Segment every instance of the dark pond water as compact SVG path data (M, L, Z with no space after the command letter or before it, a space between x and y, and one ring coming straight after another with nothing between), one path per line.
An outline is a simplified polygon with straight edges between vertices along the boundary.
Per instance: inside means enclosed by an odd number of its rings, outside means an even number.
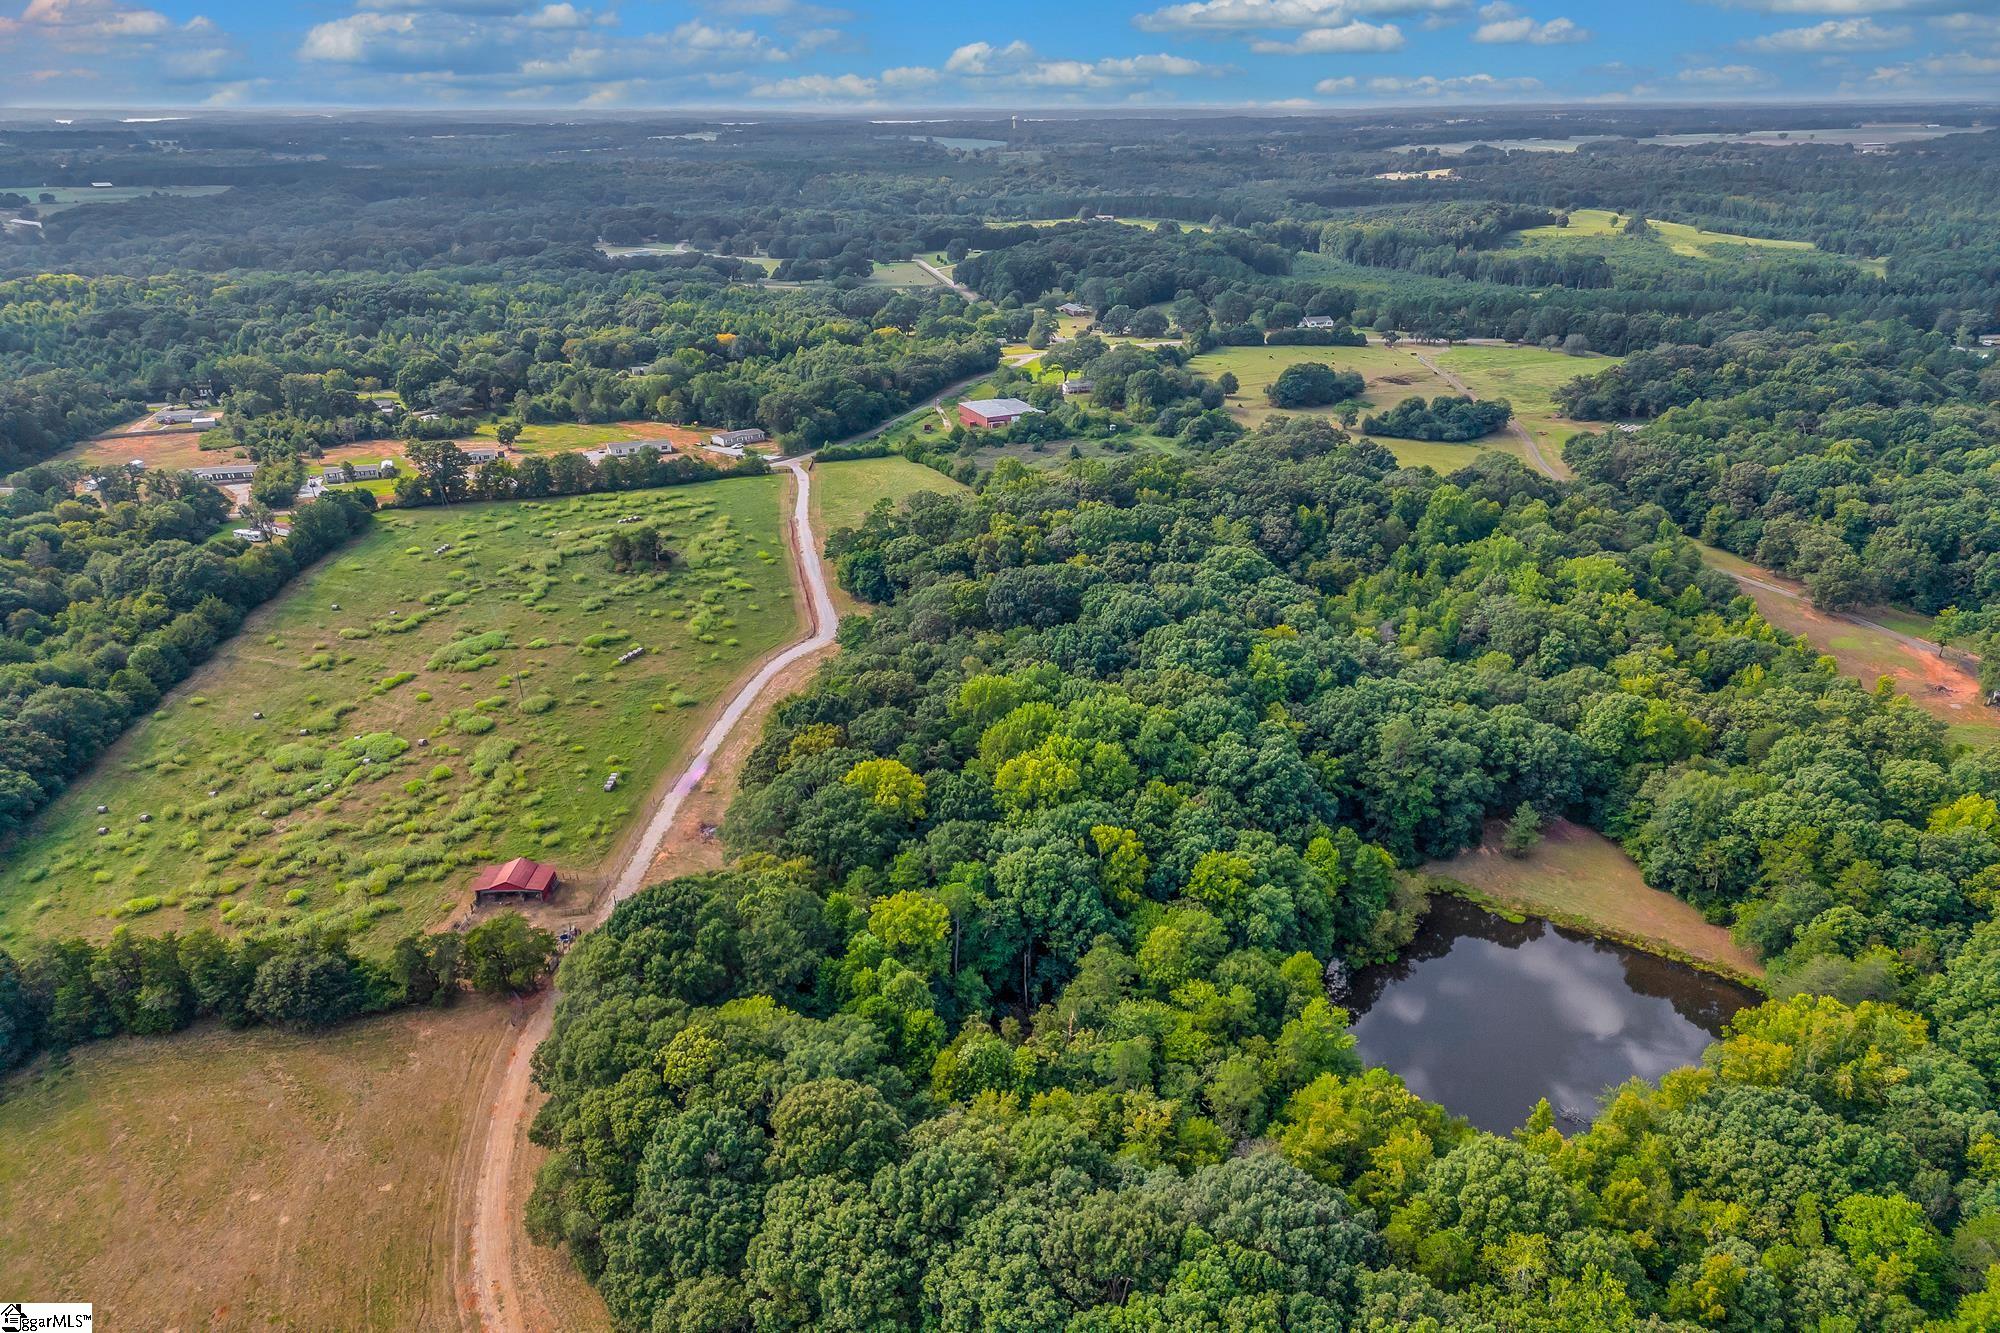
M1602 1092L1634 1076L1652 1079L1674 1068L1694 1063L1733 1013L1758 998L1747 989L1682 964L1532 919L1520 925L1440 893L1408 949L1396 962L1358 971L1345 1004L1356 1017L1352 1028L1361 1058L1399 1073L1414 1092L1470 1119L1484 1129L1504 1133L1518 1126L1542 1096L1549 1098L1564 1132L1579 1130L1596 1113Z

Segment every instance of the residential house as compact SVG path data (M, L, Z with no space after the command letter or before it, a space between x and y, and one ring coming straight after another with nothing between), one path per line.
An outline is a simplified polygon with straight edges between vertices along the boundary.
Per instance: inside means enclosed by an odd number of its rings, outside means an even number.
M474 882L475 904L532 898L546 903L558 886L557 872L552 866L522 857L518 857L502 865L487 866Z
M717 449L741 449L751 445L765 442L768 438L767 433L758 427L718 432L710 436L710 444Z
M628 458L649 453L670 453L673 448L672 441L664 439L649 439L611 442L601 446L584 451L584 456L595 465L610 459Z
M1299 323L1298 327L1305 329L1330 329L1338 327L1339 322L1331 315L1306 315Z
M492 461L502 456L504 449L497 445L460 445L460 451L468 463L482 463Z
M1065 379L1060 386L1061 395L1066 398L1091 393L1094 388L1094 382L1087 379Z
M1057 311L1060 315L1075 317L1087 317L1094 313L1089 306L1072 301L1063 303L1057 307Z

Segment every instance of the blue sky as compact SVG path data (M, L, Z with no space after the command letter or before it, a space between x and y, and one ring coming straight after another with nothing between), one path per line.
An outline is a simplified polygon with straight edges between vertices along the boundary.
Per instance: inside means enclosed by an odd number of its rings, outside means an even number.
M345 106L792 108L865 111L954 107L1235 106L1298 108L1460 103L2000 98L2000 0L1383 0L1184 0L1180 3L1026 0L986 4L928 0L836 4L802 0L326 0L289 5L250 0L25 0L0 0L0 106Z

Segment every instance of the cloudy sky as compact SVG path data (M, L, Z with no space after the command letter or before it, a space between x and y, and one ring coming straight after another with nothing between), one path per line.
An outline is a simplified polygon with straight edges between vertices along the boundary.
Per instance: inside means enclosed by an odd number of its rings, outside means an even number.
M854 0L328 0L286 5L257 0L25 0L0 0L0 106L253 106L788 107L827 109L1158 105L1299 107L1508 101L1734 101L1782 98L2000 98L2000 0L1214 0L1135 5L1126 0L1012 0L1004 4Z

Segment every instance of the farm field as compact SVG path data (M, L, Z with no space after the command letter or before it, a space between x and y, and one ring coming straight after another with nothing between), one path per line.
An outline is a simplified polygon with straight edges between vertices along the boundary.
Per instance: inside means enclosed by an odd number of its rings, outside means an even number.
M1688 258L1711 259L1718 247L1748 247L1797 252L1816 252L1816 247L1809 241L1765 238L1710 231L1685 224L1647 218L1654 235L1651 239L1627 237L1621 229L1627 215L1604 209L1581 209L1570 212L1568 227L1548 226L1529 228L1516 233L1510 244L1526 248L1557 247L1585 244L1600 249L1603 243L1620 246L1643 246L1657 240L1675 254Z
M0 872L0 940L47 933L106 934L121 918L149 931L203 922L238 928L340 923L358 926L363 947L446 916L481 863L527 853L556 863L580 895L660 773L728 682L796 631L800 617L779 522L782 479L774 476L560 500L385 513L374 530L297 581L43 814ZM683 563L663 572L613 573L602 547L611 534L642 519L683 556ZM610 771L624 775L616 791L602 789Z
M1726 928L1707 922L1692 904L1645 884L1634 861L1614 842L1591 829L1565 820L1551 822L1540 845L1518 860L1500 851L1500 822L1492 821L1480 846L1447 860L1426 864L1425 873L1461 883L1500 907L1583 927L1640 946L1665 951L1731 974L1761 976L1764 969L1752 951L1735 942Z
M670 439L678 446L692 446L706 439L707 432L694 428L649 421L628 421L611 423L526 423L510 448L520 453L555 453L582 450L612 442L636 439ZM497 422L480 424L471 434L459 438L460 443L497 443Z
M410 1010L307 1036L209 1026L175 1036L100 1043L81 1048L62 1066L42 1065L11 1075L0 1089L0 1216L8 1219L7 1244L0 1246L0 1289L48 1298L86 1292L107 1328L441 1329L458 1327L453 1218L467 1136L480 1125L479 1095L501 1040L511 1035L509 1004L468 999L450 1010Z

